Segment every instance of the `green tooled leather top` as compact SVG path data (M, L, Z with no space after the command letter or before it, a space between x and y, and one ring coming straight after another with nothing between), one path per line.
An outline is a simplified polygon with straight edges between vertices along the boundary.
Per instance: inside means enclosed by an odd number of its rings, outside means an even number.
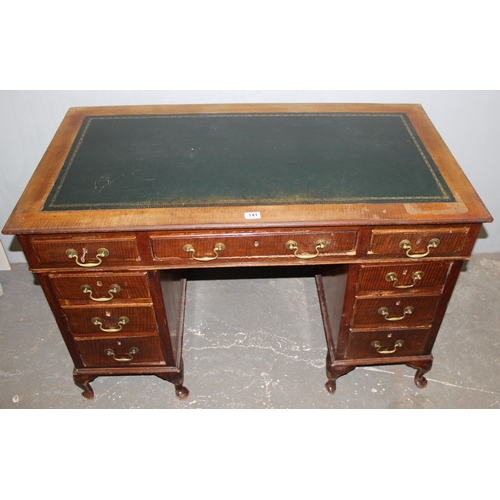
M310 114L218 114L114 116L86 117L43 210L74 210L155 207L168 207L364 203L417 203L454 201L452 194L405 114L314 113Z

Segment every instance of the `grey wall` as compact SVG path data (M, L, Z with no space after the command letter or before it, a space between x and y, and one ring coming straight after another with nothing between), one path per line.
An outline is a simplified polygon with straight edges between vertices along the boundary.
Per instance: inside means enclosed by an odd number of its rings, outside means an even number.
M115 91L0 91L0 228L4 225L68 108L76 106L106 105L217 103L294 102L354 102L421 103L459 163L494 217L500 219L500 175L498 165L500 149L498 118L500 114L500 90L344 90L219 90ZM500 222L486 225L484 233L477 243L474 252L500 252ZM11 236L1 235L1 240L11 263L25 261L24 257Z

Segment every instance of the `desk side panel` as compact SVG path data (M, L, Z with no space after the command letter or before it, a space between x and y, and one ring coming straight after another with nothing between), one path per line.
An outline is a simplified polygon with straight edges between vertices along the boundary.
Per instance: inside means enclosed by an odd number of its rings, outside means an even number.
M343 310L344 310L344 300L350 296L346 291L346 285L349 272L349 265L335 265L333 266L318 266L316 277L316 282L322 315L329 355L332 360L336 358L334 355L338 342Z

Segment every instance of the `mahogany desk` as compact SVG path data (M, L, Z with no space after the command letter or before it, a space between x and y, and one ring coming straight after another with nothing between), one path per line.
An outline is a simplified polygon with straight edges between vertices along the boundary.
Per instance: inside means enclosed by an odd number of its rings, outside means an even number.
M463 261L468 259L482 224L493 220L421 107L417 105L211 105L70 108L3 231L17 236L33 273L37 274L75 366L73 378L87 399L94 396L89 383L100 375L152 374L174 383L178 398L188 397L183 383L182 341L186 282L184 270L191 268L254 266L315 266L316 281L326 335L328 392L335 393L337 378L359 366L404 363L416 369L415 383L423 388L433 360L431 352Z

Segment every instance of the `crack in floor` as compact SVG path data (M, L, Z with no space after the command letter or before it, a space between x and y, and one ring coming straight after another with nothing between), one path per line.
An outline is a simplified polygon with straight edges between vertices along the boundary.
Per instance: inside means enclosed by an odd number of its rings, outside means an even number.
M469 387L442 381L426 377L427 381L436 383L452 387L469 390L476 391L483 393L495 395L499 395L499 393L471 387ZM395 375L395 372L390 371L372 367L360 367L358 368L367 371L374 371L382 373L390 374L391 375ZM404 374L403 377L408 378L414 379L414 376Z

